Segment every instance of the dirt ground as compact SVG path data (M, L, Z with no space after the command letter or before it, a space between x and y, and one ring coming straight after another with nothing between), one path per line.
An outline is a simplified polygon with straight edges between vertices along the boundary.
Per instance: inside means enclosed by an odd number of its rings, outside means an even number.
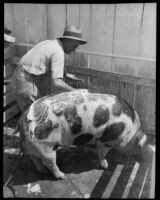
M105 198L139 198L149 198L151 166L151 163L145 163L136 160L134 156L127 157L114 150L113 150L106 156L110 167L106 170L100 169L97 155L83 148L70 148L66 151L62 150L58 151L57 162L59 167L66 175L68 179L60 180L55 179L51 173L41 174L37 172L31 160L26 156L22 161L22 162L10 183L12 188L6 187L3 193L4 197L13 197L13 193L10 189L14 189L16 197L33 198ZM20 158L19 153L19 138L11 134L15 127L19 116L18 116L4 125L4 148L3 159L3 182L5 182L18 164Z

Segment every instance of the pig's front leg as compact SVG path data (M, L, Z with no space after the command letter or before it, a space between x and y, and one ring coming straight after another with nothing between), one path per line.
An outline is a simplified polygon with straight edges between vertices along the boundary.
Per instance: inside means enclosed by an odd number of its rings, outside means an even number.
M105 169L108 168L108 163L106 159L105 158L108 152L110 151L111 147L106 146L108 145L104 146L106 145L104 144L99 141L97 141L96 146L97 150L100 163L100 166Z

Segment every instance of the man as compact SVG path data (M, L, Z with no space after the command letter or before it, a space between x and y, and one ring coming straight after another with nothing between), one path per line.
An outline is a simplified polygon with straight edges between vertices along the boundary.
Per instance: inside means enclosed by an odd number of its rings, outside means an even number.
M36 45L24 55L18 64L18 66L14 73L12 81L13 89L15 94L15 98L19 105L22 112L33 102L39 98L46 95L51 94L56 94L62 92L74 90L74 88L67 84L64 80L64 55L69 53L74 52L79 45L83 45L87 43L82 37L81 29L72 25L70 26L66 26L62 37L60 37L54 40L46 40L41 42Z

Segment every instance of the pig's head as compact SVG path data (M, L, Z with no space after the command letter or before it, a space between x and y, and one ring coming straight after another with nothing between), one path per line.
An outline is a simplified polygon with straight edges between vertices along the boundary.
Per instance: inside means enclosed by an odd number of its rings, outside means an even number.
M148 140L146 134L140 129L138 129L134 136L132 138L126 146L122 149L120 149L121 152L128 155L134 155L137 160L141 162L151 162L153 153L155 152L155 145L152 145L148 143Z

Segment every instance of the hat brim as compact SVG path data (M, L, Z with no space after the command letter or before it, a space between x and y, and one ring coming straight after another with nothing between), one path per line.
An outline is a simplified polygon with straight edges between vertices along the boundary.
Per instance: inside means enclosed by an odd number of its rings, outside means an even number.
M76 37L68 36L60 36L62 37L58 37L58 39L71 39L75 40L80 41L80 45L83 45L87 43L88 42L84 40Z
M13 43L16 41L15 37L5 34L4 35L4 41L8 42Z

